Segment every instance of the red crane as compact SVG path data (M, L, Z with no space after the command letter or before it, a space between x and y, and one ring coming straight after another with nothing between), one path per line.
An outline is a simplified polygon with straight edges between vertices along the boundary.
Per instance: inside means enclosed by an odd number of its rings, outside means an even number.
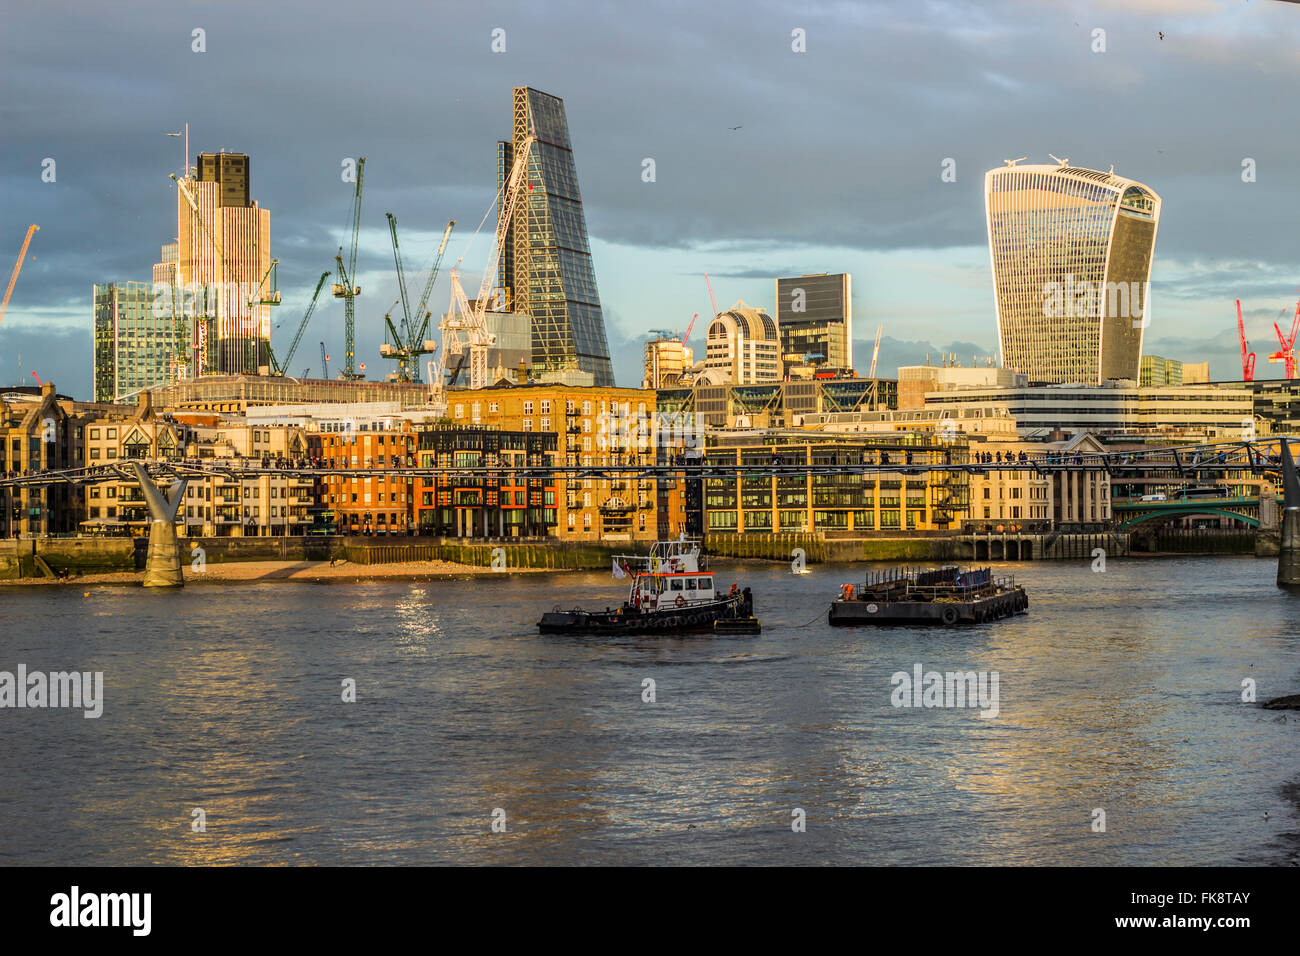
M683 335L681 341L684 346L686 344L699 313L694 314Z
M1278 323L1274 322L1274 327L1281 349L1269 355L1269 362L1280 361L1284 363L1285 373L1285 378L1292 379L1297 377L1297 358L1295 348L1295 344L1300 328L1300 301L1298 301L1296 310L1289 336L1284 336Z
M1241 345L1242 361L1242 380L1246 382L1253 382L1256 357L1254 353L1249 352L1249 344L1246 338L1240 303L1240 299L1236 301L1239 337Z
M718 303L707 274L706 272L704 276L708 290L714 317L716 317L719 313Z

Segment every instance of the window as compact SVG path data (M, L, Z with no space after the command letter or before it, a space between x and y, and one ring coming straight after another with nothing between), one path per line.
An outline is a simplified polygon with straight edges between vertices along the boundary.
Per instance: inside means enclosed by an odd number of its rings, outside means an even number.
M523 415L532 415L534 411L534 401L525 401L523 404Z

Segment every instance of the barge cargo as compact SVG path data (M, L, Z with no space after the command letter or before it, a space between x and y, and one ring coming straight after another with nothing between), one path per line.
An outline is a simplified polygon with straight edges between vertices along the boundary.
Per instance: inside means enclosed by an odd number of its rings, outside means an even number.
M981 623L1027 612L1028 600L1025 590L1010 577L995 577L990 568L965 569L955 565L934 569L895 568L868 573L862 585L844 584L840 598L833 602L828 612L828 623L833 626L912 624L948 626Z

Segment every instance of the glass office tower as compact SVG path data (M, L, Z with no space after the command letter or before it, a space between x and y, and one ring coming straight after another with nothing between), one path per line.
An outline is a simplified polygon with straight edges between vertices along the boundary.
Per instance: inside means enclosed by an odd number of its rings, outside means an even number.
M985 174L986 214L1003 366L1026 373L1032 384L1071 383L1098 385L1109 379L1138 379L1143 332L1149 321L1148 287L1161 201L1149 187L1113 174L1061 165L1008 165Z
M148 387L168 384L175 380L177 366L186 362L189 346L188 324L175 315L164 287L156 289L153 283L131 281L93 284L93 355L92 378L94 401L109 403Z
M595 386L613 386L614 379L562 99L523 86L513 90L513 140L498 144L497 164L499 185L504 184L521 144L531 131L537 138L528 158L528 186L519 203L500 254L498 281L506 296L502 307L532 316L532 361L537 372L558 372L576 369L593 374Z

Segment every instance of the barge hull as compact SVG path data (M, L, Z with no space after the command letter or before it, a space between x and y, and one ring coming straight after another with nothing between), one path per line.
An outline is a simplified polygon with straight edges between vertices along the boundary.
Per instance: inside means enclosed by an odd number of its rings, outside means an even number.
M898 624L952 626L960 624L974 624L1027 612L1028 600L1023 588L1017 587L1000 593L964 600L907 601L867 600L856 598L834 600L828 612L828 623L833 626L878 625Z

